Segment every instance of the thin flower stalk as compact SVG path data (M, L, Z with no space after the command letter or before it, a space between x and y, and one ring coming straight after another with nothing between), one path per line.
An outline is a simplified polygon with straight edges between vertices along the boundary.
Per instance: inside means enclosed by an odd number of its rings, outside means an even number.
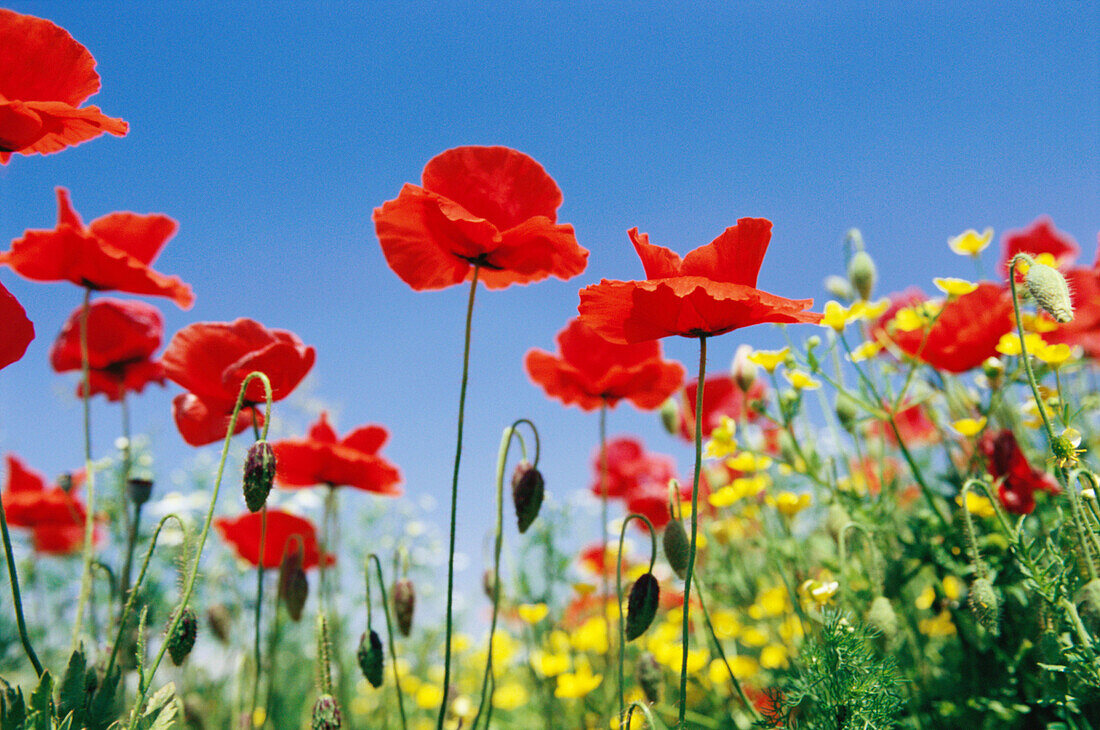
M623 611L622 560L626 529L631 520L642 520L647 528L651 543L651 553L648 572L652 573L657 553L657 542L656 531L651 521L644 515L637 513L631 513L624 519L620 529L617 554L616 571L616 595L618 606L618 642L619 646L618 669L618 681L619 717L621 722L625 717L626 723L625 727L629 728L629 720L626 716L624 681L625 647L625 621ZM686 643L684 650L686 655Z
M7 521L2 501L0 499L0 530L2 536L12 595L16 616L16 620L21 642L25 652L34 669L37 676L42 677L43 667L33 648L28 634L24 617L17 570L12 549Z
M407 721L404 703L403 691L401 687L397 664L397 657L392 622L389 610L389 604L380 560L376 553L369 553L365 570L368 604L368 626L370 621L371 612L370 599L370 564L373 560L375 567L381 594L383 611L386 623L388 643L395 689L398 700L398 706L403 730L407 730Z
M706 358L706 336L699 336L700 350L696 404L694 438L695 454L693 479L691 524L688 561L684 583L684 592L682 630L682 649L681 672L679 690L679 704L678 725L681 729L686 727L687 679L688 650L690 645L690 593L697 547L698 513L698 496L702 462L702 415L704 408L704 397Z
M70 654L76 652L80 644L85 610L91 592L91 574L94 551L95 477L95 470L92 460L90 403L91 393L88 339L88 321L90 309L91 288L85 286L80 325L81 368L83 388L82 404L83 412L84 452L86 485L86 507L82 572L76 612L70 649Z

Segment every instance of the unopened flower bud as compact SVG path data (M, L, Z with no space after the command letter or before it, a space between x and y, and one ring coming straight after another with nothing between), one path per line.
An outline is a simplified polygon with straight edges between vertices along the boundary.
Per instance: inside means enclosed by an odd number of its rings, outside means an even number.
M177 666L181 665L191 651L195 643L197 635L197 619L195 611L186 605L182 610L182 615L174 630L166 639L169 654L173 663ZM171 628L171 621L168 627Z
M970 587L969 598L969 604L979 624L994 634L998 633L999 602L994 588L989 578L981 577L974 580Z
M1061 273L1056 269L1047 265L1036 262L1031 264L1025 276L1025 280L1028 290L1038 305L1052 317L1057 323L1068 323L1073 319L1074 313L1067 282Z
M392 592L395 618L400 632L402 636L408 637L411 632L415 603L415 591L412 581L407 578L396 580L392 588Z
M137 506L141 506L148 502L151 496L153 481L149 479L130 477L127 482L127 494L130 502Z
M678 400L670 397L662 405L659 413L662 425L667 433L671 435L676 435L680 433L680 425L681 421L680 406Z
M879 595L873 600L866 617L867 623L879 632L888 640L893 638L898 632L898 619L891 603L885 596Z
M756 381L759 369L749 358L753 351L752 347L746 344L742 344L736 349L731 368L731 375L734 381L742 392L747 393Z
M57 482L58 486L67 494L72 491L74 484L74 480L71 473L66 472L59 476Z
M383 682L384 655L382 642L377 632L372 629L362 635L357 654L358 662L364 676L373 688L379 688Z
M309 586L308 579L303 566L303 558L300 550L293 548L284 554L280 568L278 588L278 595L283 600L291 619L295 622L300 621L309 592Z
M825 526L828 532L839 542L842 537L842 532L848 524L852 521L850 516L843 506L837 502L833 502L829 507L826 514L825 522Z
M844 301L850 301L855 298L855 293L851 285L847 279L843 277L835 275L829 275L824 282L824 286L827 292L834 298Z
M690 553L690 543L682 522L678 519L673 519L665 526L662 537L663 547L666 559L678 577L685 579Z
M639 656L636 666L636 679L642 689L647 701L651 703L656 703L660 701L663 675L662 669L656 658L651 652L645 651Z
M835 412L840 425L849 433L853 432L859 413L859 407L855 400L849 395L845 391L841 390L837 394L835 402Z
M483 572L482 581L482 586L484 594L491 600L494 600L494 571L491 569L487 569Z
M877 269L871 256L865 250L857 250L849 261L848 270L848 277L851 284L862 300L871 300L877 278Z
M1100 577L1087 582L1079 589L1075 597L1081 619L1092 633L1096 633L1100 626Z
M634 583L629 593L625 632L626 641L630 641L642 635L653 621L658 607L659 599L659 585L652 573L647 572L640 576Z
M341 726L341 712L337 700L331 695L326 693L320 696L313 707L311 725L312 730L338 730Z
M212 605L207 611L207 620L210 627L216 638L224 644L228 643L232 624L232 617L228 608L223 604L219 604Z
M524 459L517 465L512 478L512 494L520 533L524 533L537 517L544 497L544 479L540 472Z
M994 356L986 359L982 364L982 371L988 380L991 388L996 388L999 384L1005 372L1005 366L1003 362L1000 358Z
M247 507L253 513L258 512L265 504L273 483L276 469L276 463L274 451L269 443L261 440L253 443L248 452L244 465L243 490Z

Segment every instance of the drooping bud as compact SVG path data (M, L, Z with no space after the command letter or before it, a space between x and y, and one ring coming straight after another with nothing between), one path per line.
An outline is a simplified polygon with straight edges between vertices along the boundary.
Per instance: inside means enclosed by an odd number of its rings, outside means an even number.
M731 375L740 390L745 393L749 391L757 379L759 370L758 366L749 359L754 349L749 345L743 344L738 346L731 364Z
M207 611L207 618L209 626L217 639L224 644L228 643L232 624L232 617L228 608L223 604L219 604L212 605Z
M658 607L659 599L659 585L652 573L647 572L640 576L633 585L629 594L625 631L626 640L630 641L642 635L653 621Z
M339 730L341 726L341 713L339 705L335 697L327 693L320 696L313 707L311 725L312 730Z
M663 672L656 658L651 652L645 651L639 656L636 666L636 678L648 702L655 703L660 702Z
M845 527L852 521L850 515L839 502L833 502L829 507L826 514L825 523L825 527L835 540L840 541Z
M151 496L153 484L152 480L142 478L130 477L127 482L127 494L130 502L137 506L141 506L148 502Z
M402 636L408 637L411 632L415 603L415 592L413 584L407 577L395 581L392 589L394 612L399 631Z
M358 662L364 676L373 688L381 687L383 680L384 655L382 641L377 633L372 629L362 635L357 654Z
M998 634L999 602L991 581L986 577L979 577L974 580L970 587L969 602L972 611L979 624L984 627L993 634Z
M671 519L664 529L662 537L662 543L666 559L678 577L685 579L690 555L690 543L682 522L678 519Z
M173 663L177 666L181 665L192 649L195 643L197 635L197 618L195 612L189 606L185 606L182 611L182 615L173 632L166 639L169 654ZM168 628L172 628L170 622Z
M873 600L866 617L867 623L883 635L884 639L891 640L898 632L898 619L891 603L885 596L879 595Z
M669 397L662 405L659 413L662 424L666 432L673 436L679 433L681 420L679 400Z
M540 472L524 459L517 465L512 478L512 494L520 533L524 533L537 517L544 497L544 479Z
M309 585L307 576L304 569L302 551L292 546L284 554L280 569L278 587L278 595L286 606L290 618L295 622L300 621L309 592Z
M855 400L848 394L841 389L837 394L835 402L835 412L841 426L850 433L853 433L859 413L859 407Z
M1025 277L1025 282L1030 293L1040 307L1045 311L1058 323L1068 323L1073 319L1074 313L1067 282L1061 273L1056 269L1045 264L1034 262L1030 266Z
M276 469L276 463L274 451L268 442L261 440L253 443L248 452L244 465L243 491L248 509L254 513L259 511L264 505L272 486Z
M482 588L484 593L490 600L494 600L494 573L492 569L486 569L483 574L482 579Z
M855 293L849 281L843 277L835 275L829 275L824 282L824 286L827 292L834 298L844 301L850 301L855 298Z
M1081 619L1091 632L1095 633L1100 627L1100 577L1085 583L1078 591L1075 597Z

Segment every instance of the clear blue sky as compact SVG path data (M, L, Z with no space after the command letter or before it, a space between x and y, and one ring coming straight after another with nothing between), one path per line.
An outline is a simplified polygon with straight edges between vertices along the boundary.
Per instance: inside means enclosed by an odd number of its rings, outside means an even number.
M547 401L523 374L522 356L532 345L552 350L554 335L576 311L578 288L603 278L630 279L643 273L624 232L633 225L682 253L707 242L742 215L771 218L776 233L760 277L760 287L785 296L825 298L821 279L841 270L843 232L860 226L878 264L884 293L940 275L973 276L972 266L947 251L946 238L972 227L1018 228L1045 213L1077 240L1091 264L1100 218L1100 5L1093 3L702 3L687 12L674 3L371 3L10 2L10 8L54 20L88 47L98 60L104 90L90 101L132 124L128 138L103 138L50 157L16 157L0 173L0 245L29 229L53 227L55 185L67 186L86 221L113 210L168 213L181 224L156 266L193 284L198 302L188 313L161 299L168 334L193 321L252 317L269 326L291 329L319 350L310 393L335 406L337 429L379 421L393 432L387 453L405 472L408 494L445 498L450 480L465 290L413 293L386 266L370 221L371 210L418 178L425 161L445 148L465 144L504 144L540 160L564 191L560 220L571 223L592 257L582 277L481 294L476 308L459 544L477 560L491 518L487 505L500 430L516 416L531 416L543 429L548 486L561 498L586 485L597 417ZM3 268L0 279L24 303L39 333L24 359L0 373L0 452L15 451L51 475L81 462L80 414L71 377L49 371L47 349L80 294L71 284L33 285ZM170 423L171 386L141 396L135 426L153 433L161 481L193 455ZM654 418L623 405L610 417L610 433L634 432L687 467L691 449L662 434ZM760 327L711 342L711 368L724 369L738 344L775 345L776 332ZM96 404L95 448L106 453L116 432L117 410ZM694 369L695 341L665 341L666 352ZM292 399L283 424L305 426ZM431 516L442 525L447 511L441 504Z

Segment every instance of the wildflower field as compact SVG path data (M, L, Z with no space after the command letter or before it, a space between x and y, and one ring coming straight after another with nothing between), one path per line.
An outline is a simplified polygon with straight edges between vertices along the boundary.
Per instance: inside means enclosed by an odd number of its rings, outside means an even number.
M162 307L189 311L206 286L162 270L156 260L182 224L169 214L88 210L66 180L55 180L56 210L35 211L40 227L0 233L0 279L68 283L49 294L72 300L68 318L47 322L0 284L0 369L25 366L32 341L50 339L48 364L81 414L79 433L54 433L50 448L73 451L73 469L53 476L21 454L19 429L3 432L0 636L0 730L447 728L912 728L1100 728L1100 443L1100 236L1095 264L1081 245L1094 231L1064 231L1046 214L1015 230L967 229L933 245L950 250L972 278L945 276L893 293L882 292L874 242L850 228L822 292L758 288L775 227L769 218L732 216L708 244L670 247L634 226L613 243L638 255L621 280L585 278L593 251L558 211L570 195L537 159L511 147L456 142L413 168L389 200L369 201L371 226L394 289L463 291L464 309L439 314L415 334L414 357L453 373L447 402L432 404L432 432L417 434L446 488L437 535L427 526L387 425L344 423L322 406L300 430L284 415L325 353L309 336L245 318L188 322L168 336ZM88 105L101 83L91 51L51 20L0 8L0 159L5 171L97 145L133 144L125 110ZM506 289L567 281L576 314L561 323L555 339L527 333L522 362L478 358L478 314ZM586 484L554 483L561 448L526 407L470 386L522 369L532 397L585 414ZM164 464L132 414L144 396L162 386L172 392L171 411L159 414L174 441L214 455L209 463ZM457 550L461 504L480 510L491 527L482 565ZM497 454L471 454L469 435L487 412L503 425ZM462 359L439 363L431 338L451 322L461 327ZM647 412L648 434L622 435L614 419L629 410ZM479 493L459 486L470 462L493 466ZM674 439L694 460L686 470L651 444ZM744 329L769 330L781 346L766 350L743 343ZM241 287L256 286L256 317L270 298L315 295L269 291L242 275ZM680 364L664 351L676 340L689 342L693 358ZM180 469L191 489L166 491L167 474ZM732 363L707 355L737 337ZM558 498L571 490L587 493L580 504Z

